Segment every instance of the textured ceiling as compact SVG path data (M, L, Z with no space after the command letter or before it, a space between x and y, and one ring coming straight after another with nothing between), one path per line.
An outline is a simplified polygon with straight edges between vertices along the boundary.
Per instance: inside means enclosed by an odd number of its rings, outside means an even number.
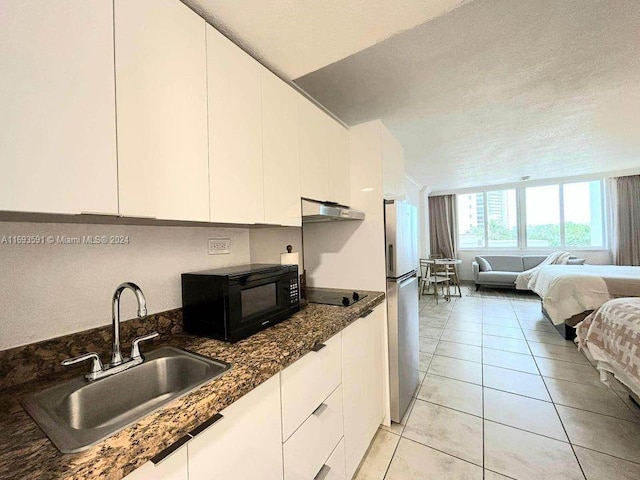
M297 84L349 125L380 118L404 146L408 173L435 191L514 182L528 174L533 180L640 168L640 0L601 1L597 0L476 0L296 80Z
M209 22L267 66L288 80L293 79L335 62L400 32L409 29L456 7L469 0L231 0L181 0L201 14Z

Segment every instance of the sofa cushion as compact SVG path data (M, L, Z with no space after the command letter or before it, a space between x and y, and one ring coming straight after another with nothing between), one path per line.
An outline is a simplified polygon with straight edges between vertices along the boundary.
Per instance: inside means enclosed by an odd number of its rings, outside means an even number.
M485 284L506 285L515 285L516 278L519 272L495 271L491 271L489 272L479 272L477 283Z
M585 259L583 258L570 258L567 263L567 265L584 265L585 261Z
M523 266L524 270L528 270L535 267L545 260L549 255L525 255L522 257L523 261Z
M511 272L520 272L524 271L523 266L522 256L508 255L487 255L482 258L488 261L491 266L492 271Z
M479 266L479 269L481 272L486 271L492 271L492 268L488 261L484 258L480 256L476 256L475 259Z

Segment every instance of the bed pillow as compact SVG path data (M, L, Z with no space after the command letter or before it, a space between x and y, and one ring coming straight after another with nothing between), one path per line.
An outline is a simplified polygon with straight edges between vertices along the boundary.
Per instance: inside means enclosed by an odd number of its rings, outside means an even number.
M475 258L479 265L479 270L483 272L487 272L492 271L492 268L490 264L485 258L479 256Z
M569 259L568 260L567 265L582 265L585 263L585 259L583 258L571 258Z

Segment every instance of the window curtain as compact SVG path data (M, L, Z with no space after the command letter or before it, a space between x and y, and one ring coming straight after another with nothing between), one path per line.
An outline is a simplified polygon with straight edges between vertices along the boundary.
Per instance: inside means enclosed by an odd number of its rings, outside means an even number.
M608 184L609 190L608 196L609 200L609 210L611 214L611 247L613 255L614 264L619 265L640 266L640 175L613 178Z
M442 195L438 196L429 197L429 216L430 248L431 254L440 254L447 258L457 258L457 216L456 199L455 195Z

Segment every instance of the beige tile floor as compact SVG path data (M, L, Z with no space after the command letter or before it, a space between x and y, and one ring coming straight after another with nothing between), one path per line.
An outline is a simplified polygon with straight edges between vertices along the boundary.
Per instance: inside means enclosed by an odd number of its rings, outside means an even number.
M436 305L432 297L423 297L420 302L420 385L403 421L390 427L381 426L356 475L356 480L416 480L420 479L457 480L547 479L560 480L640 480L640 410L633 404L619 384L610 389L601 383L597 371L583 353L579 352L573 343L565 341L541 315L539 302L535 298L506 292L498 297L477 296L467 287L463 287L463 296Z

